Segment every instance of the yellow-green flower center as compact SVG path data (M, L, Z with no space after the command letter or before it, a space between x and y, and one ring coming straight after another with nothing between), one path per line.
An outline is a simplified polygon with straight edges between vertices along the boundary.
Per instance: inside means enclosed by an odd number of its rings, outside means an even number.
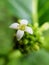
M21 26L20 24L18 29L23 30L24 32L26 25L22 25L21 23Z

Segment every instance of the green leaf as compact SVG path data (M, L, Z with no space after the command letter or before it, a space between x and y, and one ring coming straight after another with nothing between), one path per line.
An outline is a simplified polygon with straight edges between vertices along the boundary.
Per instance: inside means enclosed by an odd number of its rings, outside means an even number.
M43 15L44 15L47 10L49 9L49 0L45 0L41 1L41 0L39 2L40 7L39 5L39 18Z
M5 16L1 15L3 16L0 16L1 17L3 18L1 19L0 20L0 55L5 54L6 54L12 50L12 35L13 31L9 28L10 23L11 25L12 20L10 19L9 12L7 10L6 5L6 1L2 0L0 0L0 4L1 2L0 6L1 4L0 9L1 9L0 14L2 11L2 15L4 13Z
M11 14L12 14L18 18L22 19L25 18L23 19L28 19L30 22L32 18L31 15L32 12L31 11L32 5L31 4L32 0L8 0L8 8L11 12Z
M43 49L36 52L31 53L33 54L27 55L29 56L24 58L26 59L23 58L22 62L23 64L21 65L49 65L49 53L48 53L44 50Z
M4 65L5 63L5 62L4 58L0 58L0 65Z
M39 14L38 12L39 16L39 24L41 25L45 22L49 21L49 0L42 0L44 1L40 0L39 1L39 10L38 8Z

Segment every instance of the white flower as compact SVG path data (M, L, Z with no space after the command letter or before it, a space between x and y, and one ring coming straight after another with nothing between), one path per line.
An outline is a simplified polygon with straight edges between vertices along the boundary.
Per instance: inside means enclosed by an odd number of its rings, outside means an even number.
M24 33L25 32L29 32L27 33L33 34L33 32L32 28L27 26L28 22L29 21L22 19L24 20L20 20L20 24L18 23L14 23L10 25L10 28L15 29L17 29L18 30L16 34L17 39L18 41L23 37Z

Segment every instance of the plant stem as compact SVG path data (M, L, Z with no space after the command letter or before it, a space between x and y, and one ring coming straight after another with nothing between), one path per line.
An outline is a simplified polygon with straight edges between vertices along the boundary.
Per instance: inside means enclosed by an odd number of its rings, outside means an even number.
M36 27L38 27L38 0L32 0L32 16L35 28Z

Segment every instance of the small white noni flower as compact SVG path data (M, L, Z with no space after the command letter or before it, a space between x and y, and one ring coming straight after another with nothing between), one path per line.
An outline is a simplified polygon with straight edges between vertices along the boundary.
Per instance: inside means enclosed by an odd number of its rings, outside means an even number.
M18 30L16 34L17 39L18 41L23 37L24 33L25 32L29 32L27 33L33 34L33 32L32 28L27 26L28 22L27 20L23 19L24 20L20 20L20 24L18 23L14 23L10 25L10 28L15 29L17 29Z

